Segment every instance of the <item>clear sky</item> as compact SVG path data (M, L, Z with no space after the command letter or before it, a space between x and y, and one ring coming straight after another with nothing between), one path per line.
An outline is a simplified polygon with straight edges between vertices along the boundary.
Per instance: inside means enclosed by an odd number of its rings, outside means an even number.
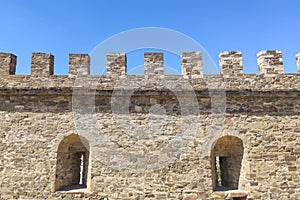
M17 74L30 74L30 61L32 52L41 52L50 53L55 56L55 74L68 74L68 53L88 53L99 44L111 36L130 29L146 27L161 27L176 30L194 39L205 48L217 65L220 51L238 50L243 52L244 73L257 73L256 54L261 50L268 50L277 49L283 51L283 59L286 73L296 73L295 55L300 49L300 0L206 0L150 0L146 1L138 0L44 0L0 0L0 51L13 53L18 56ZM135 64L143 62L142 53L139 61L131 62Z

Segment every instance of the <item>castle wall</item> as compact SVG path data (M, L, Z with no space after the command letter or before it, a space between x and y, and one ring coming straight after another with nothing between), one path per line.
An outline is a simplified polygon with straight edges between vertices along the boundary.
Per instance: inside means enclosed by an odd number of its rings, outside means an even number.
M126 60L123 54L112 54L107 65L111 70L108 76L88 76L89 56L72 54L68 76L52 76L52 57L41 54L33 55L32 75L27 76L13 75L15 60L11 54L1 54L0 104L0 199L7 199L126 199L211 199L213 195L213 176L212 150L218 139L230 135L242 139L244 149L238 189L247 193L247 199L300 199L300 101L299 97L300 74L282 74L279 51L266 51L259 55L261 66L261 74L242 74L241 54L237 52L225 52L220 55L221 75L206 75L197 71L203 67L191 62L202 63L200 55L195 53L195 59L189 59L190 54L183 54L184 76L164 76L161 69L163 62L161 54L147 54L145 59L148 76L130 76L123 80ZM66 137L77 133L89 142L89 162L86 191L71 194L63 191L56 191L55 186L59 143ZM126 130L128 123L143 128L131 131ZM123 102L128 103L127 110L122 109ZM184 104L194 102L193 96L197 101L197 105ZM272 55L266 59L262 59L268 52ZM140 130L146 131L139 135L135 134ZM111 141L106 143L104 135ZM272 66L279 70L271 70ZM119 122L125 122L125 127ZM181 148L181 153L176 151Z

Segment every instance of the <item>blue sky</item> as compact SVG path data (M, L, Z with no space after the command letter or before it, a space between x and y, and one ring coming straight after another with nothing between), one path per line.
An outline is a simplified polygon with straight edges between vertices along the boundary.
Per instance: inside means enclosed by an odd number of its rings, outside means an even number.
M80 0L46 0L42 1L32 0L0 0L0 51L13 53L18 56L17 74L30 74L30 61L32 52L41 52L50 53L55 56L55 74L68 74L68 53L89 53L99 44L114 35L127 30L145 27L158 27L171 29L182 33L194 39L205 48L214 61L218 65L218 56L221 51L241 50L243 54L244 73L257 73L256 55L260 50L273 49L282 50L286 73L296 73L295 55L300 49L300 0L244 0L229 0L225 1L217 0L186 0L182 1L168 0L153 0L149 1L133 0ZM137 52L129 58L129 68L143 63L142 52ZM176 68L180 67L179 59L171 56L165 58L165 63Z

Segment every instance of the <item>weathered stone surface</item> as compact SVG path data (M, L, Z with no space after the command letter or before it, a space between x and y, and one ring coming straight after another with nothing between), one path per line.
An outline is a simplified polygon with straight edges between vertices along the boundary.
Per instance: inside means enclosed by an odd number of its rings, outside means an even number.
M17 57L15 55L8 53L4 53L0 52L0 66L1 66L0 70L0 74L3 75L14 75L16 70L16 65Z
M190 195L186 195L183 199L184 200L196 200L197 199L197 195L195 194L188 194Z
M144 53L144 61L145 77L149 79L154 78L163 78L164 76L164 66L163 57L163 53L150 52L146 53L148 52Z
M300 98L300 74L282 74L275 70L271 77L251 74L242 74L239 63L239 73L232 73L217 75L205 75L201 77L163 76L163 71L159 68L155 68L147 74L159 77L154 81L144 76L125 76L124 55L110 61L119 62L123 67L108 65L116 76L94 76L84 75L88 70L88 56L70 58L71 75L76 75L77 66L85 65L83 76L51 76L52 56L46 54L36 55L33 61L34 74L29 76L10 75L14 66L14 56L4 54L4 59L9 58L7 62L0 57L0 152L0 199L144 199L220 199L245 198L254 200L259 199L299 199L300 187ZM78 134L86 138L89 144L89 156L87 180L87 188L70 191L56 191L56 183L65 177L70 178L68 171L58 170L61 160L75 160L69 153L75 150L82 152L82 144L69 141L61 143L64 139ZM213 191L215 184L212 161L215 155L228 156L236 153L239 148L243 148L238 185L238 191ZM150 66L163 67L162 56L150 54L147 58ZM142 131L137 134L119 122L125 116L130 116L126 120ZM134 161L132 167L142 167L144 173L130 173L128 161ZM102 146L116 145L118 148L111 157L113 151L108 148L99 155ZM175 156L178 143L173 138L182 138L182 151ZM231 140L222 143L222 138L239 138L242 144L238 145ZM150 164L156 163L158 159L162 165L155 170L150 170ZM183 103L197 101L197 109L190 108ZM127 110L113 110L123 105L128 100ZM159 154L156 149L167 147L171 140L175 142ZM148 155L149 165L142 164L144 155ZM89 131L103 140L98 141L90 135ZM225 109L218 110L215 106L225 104ZM115 104L111 104L114 98L121 99ZM105 136L110 139L107 144L103 142ZM59 148L62 143L67 143L66 148ZM170 154L175 160L168 161ZM188 107L186 112L182 111L184 106ZM242 61L239 53L237 58ZM129 154L122 153L122 149ZM120 158L122 163L116 162ZM195 62L200 60L197 56Z
M126 54L124 53L108 53L107 56L107 76L112 78L113 79L117 80L118 78L126 76L127 72L127 61Z
M262 51L257 54L258 63L259 71L260 73L265 75L266 76L270 77L274 76L278 74L282 74L284 71L281 51L275 50L271 51Z
M88 54L69 54L69 77L75 76L85 76L90 75L90 58Z
M191 79L202 78L203 76L203 72L202 57L202 53L200 52L186 52L188 53L183 53L181 54L182 72L183 77L187 79Z
M239 76L243 76L243 70L242 57L242 53L237 51L232 51L230 52L224 52L220 53L219 58L221 74L225 77L232 77Z
M31 71L31 75L37 77L46 77L54 74L54 56L50 54L40 53L34 53L32 54Z
M298 73L300 73L300 53L299 51L296 55L296 59L297 65Z

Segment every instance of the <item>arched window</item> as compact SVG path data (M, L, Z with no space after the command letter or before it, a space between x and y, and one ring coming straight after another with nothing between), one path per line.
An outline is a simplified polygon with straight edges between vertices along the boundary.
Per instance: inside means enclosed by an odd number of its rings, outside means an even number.
M243 148L243 144L242 140L237 137L233 136L225 136L218 139L213 146L211 154L212 168L212 178L214 190L227 190L238 189L241 167L243 156L244 149Z
M60 143L57 152L56 178L55 183L55 190L68 190L86 188L87 186L87 180L89 161L89 148L87 140L80 136L75 134L73 134L64 138Z

